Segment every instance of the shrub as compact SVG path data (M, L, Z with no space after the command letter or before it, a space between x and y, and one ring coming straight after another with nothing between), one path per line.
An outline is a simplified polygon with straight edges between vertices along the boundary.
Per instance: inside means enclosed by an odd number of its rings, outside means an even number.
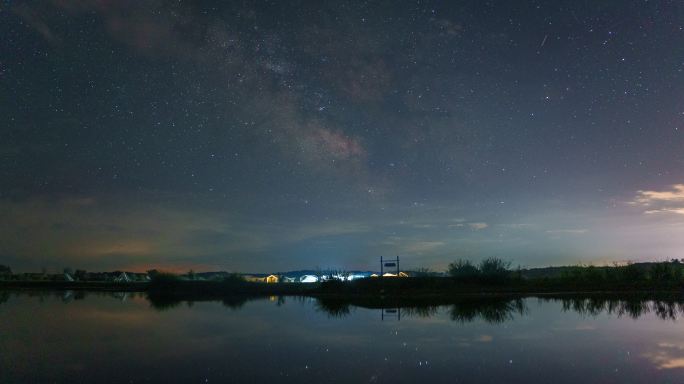
M458 279L472 279L476 278L479 274L478 269L468 260L460 259L456 261L449 264L448 268L448 272L451 277Z
M621 268L622 274L622 280L626 282L635 282L644 280L646 276L644 270L638 266L631 263Z
M496 283L505 281L509 279L510 275L510 271L509 271L511 263L495 257L491 257L481 261L479 267L480 275L483 281Z
M151 283L156 284L160 284L176 282L180 280L178 276L174 274L170 273L162 272L158 272L150 276L151 280Z
M223 280L225 282L245 282L245 280L243 276L238 273L230 273L230 274L224 277Z
M681 273L680 267L677 265L673 265L667 262L662 262L653 264L650 269L650 279L654 282L658 283L678 281L680 279Z

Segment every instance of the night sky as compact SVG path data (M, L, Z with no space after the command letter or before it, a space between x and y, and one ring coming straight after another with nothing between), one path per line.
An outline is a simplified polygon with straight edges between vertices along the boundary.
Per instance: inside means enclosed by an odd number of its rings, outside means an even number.
M0 5L0 262L20 271L44 268L210 270L261 272L308 268L375 269L379 256L401 255L405 267L441 270L457 258L501 257L524 267L568 264L658 260L684 257L684 3L677 1L388 1L366 2L279 1L1 0Z

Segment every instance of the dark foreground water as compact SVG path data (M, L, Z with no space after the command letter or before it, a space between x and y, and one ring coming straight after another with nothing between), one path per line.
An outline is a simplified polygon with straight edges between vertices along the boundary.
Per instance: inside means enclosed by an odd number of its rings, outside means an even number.
M684 383L684 319L679 319L684 307L680 302L662 301L580 299L544 300L533 298L518 300L472 299L443 306L377 309L291 297L253 300L234 299L223 302L149 302L144 295L57 292L25 294L0 292L0 383L141 383L156 382L221 383L225 382L340 383L383 382L518 383Z

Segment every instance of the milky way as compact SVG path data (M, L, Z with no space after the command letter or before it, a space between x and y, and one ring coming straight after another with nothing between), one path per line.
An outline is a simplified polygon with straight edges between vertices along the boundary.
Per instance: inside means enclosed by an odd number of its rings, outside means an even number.
M438 271L455 258L502 257L522 266L670 259L684 255L684 5L677 1L497 1L273 2L86 0L5 1L0 6L0 262L19 270L74 268L143 270L147 268L265 271L320 267L373 269L379 256L401 255L407 268L429 267Z

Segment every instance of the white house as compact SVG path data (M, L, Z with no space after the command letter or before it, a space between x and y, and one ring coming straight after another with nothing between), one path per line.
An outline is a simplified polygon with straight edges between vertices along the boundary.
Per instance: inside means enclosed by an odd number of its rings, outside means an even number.
M119 276L114 279L115 282L130 282L132 281L128 275L127 276L126 272L122 272Z
M317 276L313 275L304 275L300 277L299 280L302 283L315 283L319 281L319 279Z

